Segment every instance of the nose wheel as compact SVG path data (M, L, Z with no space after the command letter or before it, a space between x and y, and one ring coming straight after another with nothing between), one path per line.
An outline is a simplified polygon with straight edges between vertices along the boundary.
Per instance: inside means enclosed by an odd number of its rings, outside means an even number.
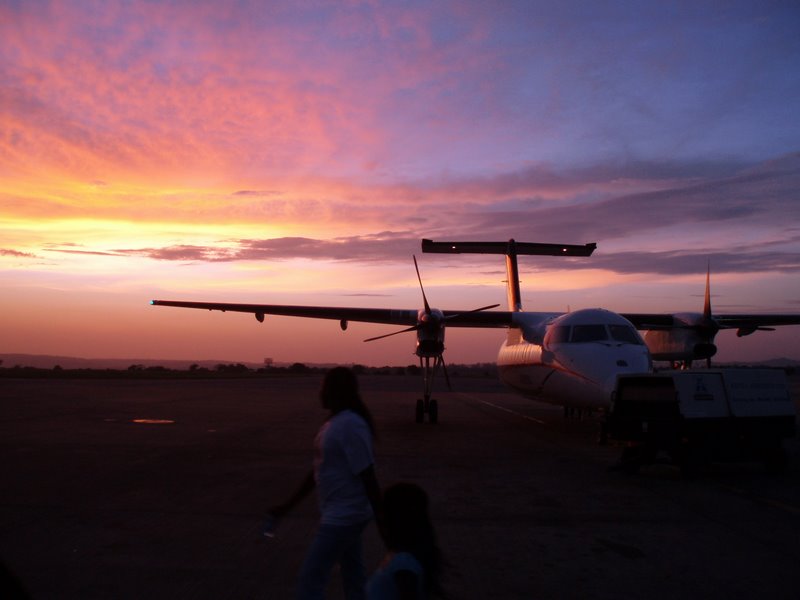
M425 419L425 415L428 414L428 421L432 424L438 423L438 404L437 400L428 398L427 395L425 399L418 399L416 405L416 410L415 419L417 423L423 423Z
M438 423L438 417L439 413L437 400L431 398L433 379L436 369L441 365L447 380L448 388L450 384L443 358L441 354L434 356L420 356L420 366L423 370L424 388L423 398L417 400L415 414L415 419L417 423L424 423L426 413L429 422L433 424Z

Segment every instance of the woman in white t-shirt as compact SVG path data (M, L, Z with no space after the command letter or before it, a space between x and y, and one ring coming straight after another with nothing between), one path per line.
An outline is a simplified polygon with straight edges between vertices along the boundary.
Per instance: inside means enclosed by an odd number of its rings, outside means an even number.
M423 489L412 483L399 483L387 488L383 496L382 515L383 533L388 552L382 564L367 583L367 600L423 600L431 596L445 597L440 581L442 566L442 557L436 541L435 533L428 514L428 497Z
M299 599L322 599L332 568L339 563L345 595L348 600L363 599L366 576L363 563L361 535L370 520L379 512L380 490L375 473L373 450L374 426L370 413L361 399L355 374L349 369L337 366L326 374L320 393L322 406L331 412L315 438L313 467L296 492L286 503L273 507L270 512L278 520L292 509L316 487L321 515L320 525L309 549L299 575L297 593Z

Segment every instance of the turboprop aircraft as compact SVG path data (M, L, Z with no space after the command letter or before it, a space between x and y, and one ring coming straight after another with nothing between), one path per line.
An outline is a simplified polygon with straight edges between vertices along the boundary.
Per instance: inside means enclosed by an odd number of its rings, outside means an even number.
M756 331L774 331L775 326L798 324L800 320L800 315L764 314L760 315L742 314L713 315L711 305L710 280L710 265L707 271L703 313L687 312L671 314L637 314L623 313L624 317L630 321L640 330L646 331L644 338L653 359L657 361L669 361L674 367L691 368L693 360L706 360L707 366L711 366L711 358L717 353L717 347L714 342L716 334L723 329L736 329L737 338L750 335Z
M653 358L687 361L708 356L717 329L736 326L743 335L775 325L800 324L800 315L751 315L711 316L709 299L703 314L686 313L666 314L619 314L599 308L567 312L531 312L522 310L517 256L522 255L543 255L573 257L589 257L597 247L594 243L580 245L509 242L438 242L422 239L422 252L448 253L504 254L506 259L508 311L494 311L495 305L466 310L442 310L431 308L426 297L415 258L414 262L423 297L423 308L419 310L222 303L152 300L151 305L251 313L262 323L266 315L276 315L339 320L342 330L346 330L349 321L391 324L406 327L402 330L369 338L366 343L414 330L417 339L415 352L424 370L424 395L416 404L416 421L422 422L426 413L433 424L438 421L438 403L431 397L433 376L440 367L448 377L443 356L445 327L486 327L507 329L507 338L499 350L497 362L501 380L522 395L561 406L579 408L604 408L608 406L618 374L651 372ZM647 331L652 340L650 350L636 327Z

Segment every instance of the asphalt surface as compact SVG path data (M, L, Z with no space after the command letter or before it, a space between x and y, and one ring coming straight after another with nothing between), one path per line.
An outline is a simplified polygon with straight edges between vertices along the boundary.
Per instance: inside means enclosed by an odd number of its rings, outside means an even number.
M312 439L325 414L317 402L318 376L283 378L182 381L82 380L0 380L0 558L33 598L292 598L294 579L316 525L317 509L312 498L279 525L275 539L260 534L267 507L286 498L310 467ZM791 463L785 475L771 475L758 463L711 464L687 481L673 465L654 465L634 477L607 470L619 458L620 447L596 445L596 420L564 420L562 410L516 397L492 380L455 379L453 392L439 392L440 424L414 424L414 404L421 382L409 376L362 377L363 393L378 425L377 468L382 486L400 480L417 482L428 491L440 545L448 561L445 586L453 599L580 598L798 598L800 589L800 439L786 440ZM384 553L374 525L365 533L365 559L372 570ZM340 599L339 580L335 573L328 597Z

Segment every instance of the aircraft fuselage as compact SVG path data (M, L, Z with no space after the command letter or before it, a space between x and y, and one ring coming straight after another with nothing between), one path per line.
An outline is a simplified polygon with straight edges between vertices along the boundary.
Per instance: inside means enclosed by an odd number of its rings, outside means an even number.
M644 373L652 371L652 363L648 349L631 323L615 313L600 309L586 309L554 318L541 325L525 323L525 313L519 313L519 329L511 330L508 338L498 353L499 374L504 383L522 395L552 404L588 408L603 408L609 406L617 375L628 373Z

